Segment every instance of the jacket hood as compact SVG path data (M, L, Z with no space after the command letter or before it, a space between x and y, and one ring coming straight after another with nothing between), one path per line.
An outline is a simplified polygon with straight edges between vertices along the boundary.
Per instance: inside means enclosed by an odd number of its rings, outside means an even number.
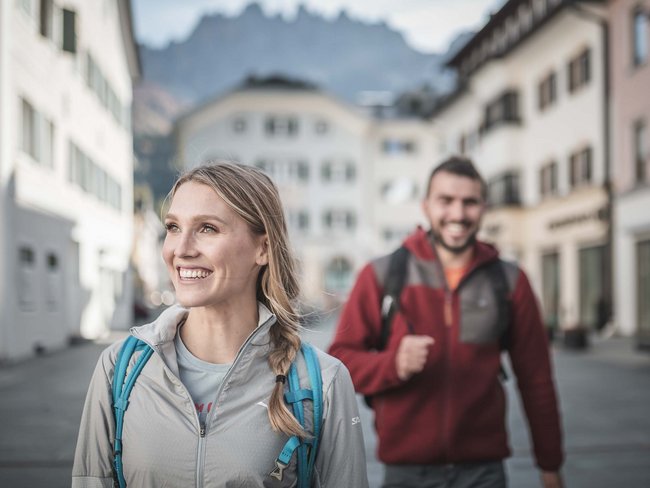
M430 232L425 231L420 225L416 230L404 240L403 245L417 258L428 261L439 261L438 257L430 236ZM474 254L470 266L475 267L499 258L498 250L490 244L477 240L474 246Z

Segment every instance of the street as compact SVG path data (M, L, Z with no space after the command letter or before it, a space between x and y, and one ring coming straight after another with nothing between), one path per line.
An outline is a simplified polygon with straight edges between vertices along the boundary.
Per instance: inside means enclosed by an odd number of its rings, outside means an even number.
M613 338L608 340L594 339L590 350L579 352L566 350L559 346L554 347L554 358L564 426L567 456L564 473L567 488L608 488L615 486L630 488L648 488L650 481L650 354L637 352L629 339ZM12 365L0 366L0 487L70 487L70 473L79 420L86 389L97 357L106 344L86 343ZM510 394L509 418L513 456L507 463L510 486L514 488L539 487L538 475L531 461L527 432L521 416L519 402L514 393L514 378L506 384ZM372 415L359 398L366 443L370 487L380 487L382 475L382 466L375 458L375 441L372 425ZM331 339L334 320L330 317L305 333L306 339L324 349Z

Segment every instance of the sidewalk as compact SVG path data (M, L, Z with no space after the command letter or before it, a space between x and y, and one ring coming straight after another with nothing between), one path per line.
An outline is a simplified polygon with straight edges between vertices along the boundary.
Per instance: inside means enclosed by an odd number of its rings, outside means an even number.
M646 488L650 486L650 364L650 354L636 352L629 339L614 338L604 341L595 340L587 352L568 351L558 347L553 350L567 446L567 462L564 471L567 488L609 488L616 486L627 488ZM0 487L69 487L72 461L78 426L86 390L97 357L105 345L88 343L14 365L0 368ZM530 458L527 431L521 417L519 402L510 395L510 421L513 456L507 463L511 488L539 488L538 476ZM372 488L380 487L382 468L375 458L375 440L372 425L372 413L363 406L360 399L368 460L368 470ZM330 342L334 320L328 320L307 333L308 340L323 348ZM513 379L508 382L508 390L514 389Z

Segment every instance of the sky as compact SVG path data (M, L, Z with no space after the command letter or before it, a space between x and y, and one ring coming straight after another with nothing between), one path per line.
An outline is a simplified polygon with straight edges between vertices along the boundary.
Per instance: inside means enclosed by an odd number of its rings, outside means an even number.
M280 14L287 19L292 19L301 3L311 13L318 13L327 18L336 17L343 8L351 18L368 22L384 21L392 28L402 33L410 47L426 53L444 52L451 41L461 31L480 28L488 19L490 13L496 11L505 0L256 0L268 16ZM237 16L252 0L132 0L136 36L140 42L152 47L163 47L172 40L182 40L189 35L201 16L206 13L219 13L229 16Z

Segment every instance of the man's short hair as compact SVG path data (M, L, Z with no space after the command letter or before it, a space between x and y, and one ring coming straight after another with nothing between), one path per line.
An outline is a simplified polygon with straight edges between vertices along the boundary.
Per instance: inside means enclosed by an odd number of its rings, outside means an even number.
M470 159L462 156L454 155L445 160L433 169L428 180L427 191L426 195L429 196L432 181L435 175L442 172L450 173L458 176L462 176L480 182L481 188L481 196L485 202L487 199L487 184Z

